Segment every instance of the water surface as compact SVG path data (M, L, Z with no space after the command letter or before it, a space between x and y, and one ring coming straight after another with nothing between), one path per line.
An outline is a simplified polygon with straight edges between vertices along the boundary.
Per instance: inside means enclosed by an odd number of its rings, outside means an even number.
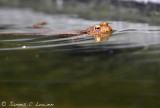
M146 23L133 23L129 22L107 21L114 31L110 37L102 37L102 42L95 42L96 38L93 36L83 36L85 35L67 37L63 36L0 36L0 87L1 85L0 94L0 101L6 101L8 106L8 103L12 101L19 103L39 102L40 103L52 103L59 108L91 108L89 107L98 108L147 108L160 106L160 98L159 94L160 84L160 49L159 45L160 41L160 26L152 26ZM18 33L39 32L42 30L31 29L30 26L42 20L48 21L46 27L51 27L56 29L71 30L82 30L101 22L102 21L93 21L80 18L76 15L50 15L42 13L39 13L28 10L6 9L4 8L0 10L0 32L5 33L20 32Z

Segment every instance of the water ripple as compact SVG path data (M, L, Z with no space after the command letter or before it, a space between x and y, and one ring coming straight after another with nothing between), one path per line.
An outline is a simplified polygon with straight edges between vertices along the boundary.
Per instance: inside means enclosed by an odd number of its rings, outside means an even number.
M56 48L60 47L62 48L58 50L65 50L67 46L76 46L80 47L83 49L88 48L92 49L93 47L97 46L97 50L110 49L121 49L128 48L149 47L157 45L159 45L160 41L160 27L158 26L151 26L147 24L143 23L133 23L129 22L113 21L109 21L109 25L113 28L114 32L109 36L87 36L83 35L67 37L65 36L11 36L1 36L0 39L1 44L0 42L1 48L0 46L0 51L9 50L19 50L49 48ZM0 28L1 33L8 32L16 31L23 32L38 32L38 30L31 29L27 28L34 23L32 22L36 22L41 20L39 19L42 18L48 22L47 28L48 27L52 27L54 28L56 24L56 29L73 30L77 29L82 30L101 22L102 21L91 21L79 18L73 18L72 16L64 15L49 15L42 13L37 13L30 11L14 10L5 10L6 14L2 11L4 11L3 8L0 12L3 13L3 18L1 15L0 18L2 21L0 24L4 26ZM11 18L9 17L12 12L13 11L15 15ZM99 43L96 39L98 39L97 38L101 39ZM26 20L32 18L32 21ZM20 13L24 13L21 16ZM5 22L10 22L8 23L3 23ZM26 18L27 15L27 19Z

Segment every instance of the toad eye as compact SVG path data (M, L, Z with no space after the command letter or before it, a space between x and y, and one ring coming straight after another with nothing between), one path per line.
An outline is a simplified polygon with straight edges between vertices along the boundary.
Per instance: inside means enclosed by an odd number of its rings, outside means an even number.
M96 27L97 30L101 29L99 28L101 27Z
M95 28L95 30L100 30L102 28L100 26L96 25Z

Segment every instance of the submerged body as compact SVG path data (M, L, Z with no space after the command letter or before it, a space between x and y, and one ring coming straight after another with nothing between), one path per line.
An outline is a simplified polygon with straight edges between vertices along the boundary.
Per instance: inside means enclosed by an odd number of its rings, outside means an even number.
M65 31L61 30L63 31L49 29L43 32L37 33L0 33L0 35L29 35L27 36L32 35L60 35L67 36L80 35L82 34L91 35L104 34L108 32L112 31L112 28L108 25L106 21L102 22L101 24L97 24L93 26L86 29L87 30L78 31L80 30L75 31L77 30L73 31ZM41 27L34 25L34 28L44 28L42 27Z

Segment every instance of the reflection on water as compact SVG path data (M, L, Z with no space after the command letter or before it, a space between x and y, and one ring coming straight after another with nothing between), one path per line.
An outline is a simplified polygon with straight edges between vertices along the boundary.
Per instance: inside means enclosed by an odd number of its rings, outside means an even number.
M93 36L96 43L97 42L104 42L108 41L109 37L111 36L112 32L109 32L105 34L98 34Z
M147 24L138 23L110 21L109 25L113 28L114 32L103 35L87 36L83 35L67 37L63 36L0 36L0 88L0 102L5 100L8 104L11 100L20 103L38 102L41 103L51 103L55 104L55 107L64 108L86 108L90 107L97 108L148 108L152 107L156 108L160 106L160 85L160 74L158 70L160 69L160 49L159 45L160 41L160 26L151 26ZM0 11L0 25L1 23L0 31L1 33L22 32L36 32L40 30L28 28L33 24L39 21L44 20L48 22L46 27L52 27L57 29L72 30L82 30L102 21L91 21L82 19L75 16L59 15L47 15L26 10L2 9ZM33 108L38 108L34 106Z

